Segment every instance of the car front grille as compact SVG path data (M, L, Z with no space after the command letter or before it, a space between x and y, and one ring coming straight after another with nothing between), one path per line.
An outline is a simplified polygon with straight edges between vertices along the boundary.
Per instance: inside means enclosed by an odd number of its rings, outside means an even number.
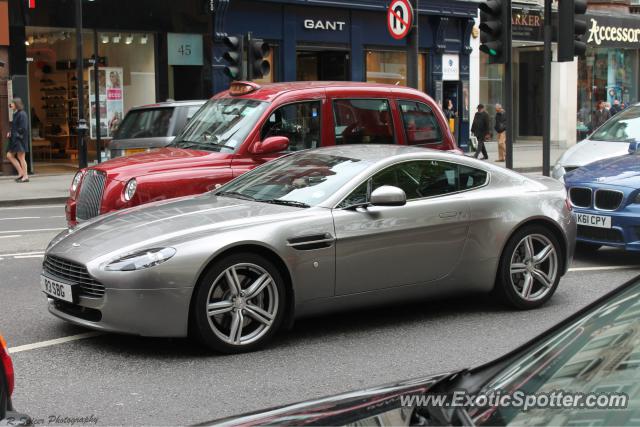
M623 243L624 241L623 237L619 230L615 229L608 229L592 227L580 225L577 228L577 233L578 237L591 240L615 243Z
M591 206L592 191L590 188L574 187L569 190L570 199L572 204L577 207L587 208Z
M101 203L106 179L106 174L90 169L86 173L82 181L79 195L77 200L76 209L76 217L80 220L86 220L98 216L100 212Z
M43 265L44 271L62 280L68 281L71 283L78 284L80 290L79 295L92 298L100 298L104 296L105 292L105 287L92 278L85 267L80 264L55 256L50 255L45 257Z
M595 193L595 203L594 201L595 208L602 210L608 210L612 211L617 209L621 204L623 200L623 193L618 191L606 190L597 190Z

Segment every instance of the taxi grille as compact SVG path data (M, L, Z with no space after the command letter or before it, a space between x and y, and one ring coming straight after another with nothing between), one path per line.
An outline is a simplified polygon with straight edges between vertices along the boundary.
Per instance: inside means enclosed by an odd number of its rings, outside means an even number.
M621 204L623 199L623 195L620 191L604 190L597 190L595 194L595 208L603 210L616 210Z
M608 229L600 228L578 225L577 230L577 235L582 238L592 240L605 242L618 243L623 243L624 241L623 237L619 230L615 229Z
M574 187L569 190L570 199L572 204L577 207L587 208L591 206L591 202L592 190L589 188Z
M104 286L99 283L92 278L85 267L80 264L73 262L54 256L46 256L43 265L44 271L57 278L79 285L80 292L78 293L82 296L93 298L100 298L104 296L105 290Z
M106 175L103 173L89 169L85 175L82 181L79 195L77 200L76 209L76 217L80 220L86 220L98 216L100 212L101 203L106 179Z

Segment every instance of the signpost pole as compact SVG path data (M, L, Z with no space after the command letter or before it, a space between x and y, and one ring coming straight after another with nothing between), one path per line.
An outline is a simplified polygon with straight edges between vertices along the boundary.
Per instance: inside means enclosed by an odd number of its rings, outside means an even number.
M545 0L544 9L544 74L543 78L544 88L544 103L543 128L542 160L543 172L543 176L550 176L550 144L551 122L551 74L552 54L551 50L552 38L552 31L553 31L551 19L552 9L552 0Z
M513 82L512 73L513 69L512 52L512 25L511 16L512 12L511 5L511 1L508 1L508 19L505 19L505 26L504 30L508 35L506 44L504 47L506 59L505 68L504 90L505 98L506 125L507 129L506 138L505 163L505 167L509 169L513 169L513 150L514 132L513 119L514 115L513 100Z
M412 0L413 14L412 26L407 37L407 85L418 90L418 80L419 72L418 68L419 64L418 58L419 54L419 39L418 22L419 18L418 9L418 0Z
M76 130L78 139L79 163L80 168L87 168L87 148L84 136L84 132L87 126L84 115L84 81L83 74L84 62L83 58L82 9L82 0L76 0L75 5L76 35L76 62L77 92L76 90L78 112L77 110L77 123Z

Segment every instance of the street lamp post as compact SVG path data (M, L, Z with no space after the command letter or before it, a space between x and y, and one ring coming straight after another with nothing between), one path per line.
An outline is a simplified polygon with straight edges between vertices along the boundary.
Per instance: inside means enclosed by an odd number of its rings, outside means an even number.
M78 110L77 123L78 147L79 154L78 158L79 162L79 167L83 168L87 167L87 149L84 136L87 128L87 124L84 115L84 85L83 70L84 66L83 51L83 40L82 29L83 25L82 8L82 0L75 0L75 7L76 31L76 67L77 89L76 93L77 97L77 106Z

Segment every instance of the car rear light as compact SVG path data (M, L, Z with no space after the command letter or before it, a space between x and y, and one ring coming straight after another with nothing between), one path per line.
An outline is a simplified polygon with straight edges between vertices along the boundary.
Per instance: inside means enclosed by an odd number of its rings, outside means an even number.
M8 350L5 339L0 335L0 360L6 375L8 388L8 393L10 397L13 393L14 387L14 372L13 365L8 353Z
M230 84L229 94L233 96L238 96L245 95L260 89L259 85L252 82L234 82Z

